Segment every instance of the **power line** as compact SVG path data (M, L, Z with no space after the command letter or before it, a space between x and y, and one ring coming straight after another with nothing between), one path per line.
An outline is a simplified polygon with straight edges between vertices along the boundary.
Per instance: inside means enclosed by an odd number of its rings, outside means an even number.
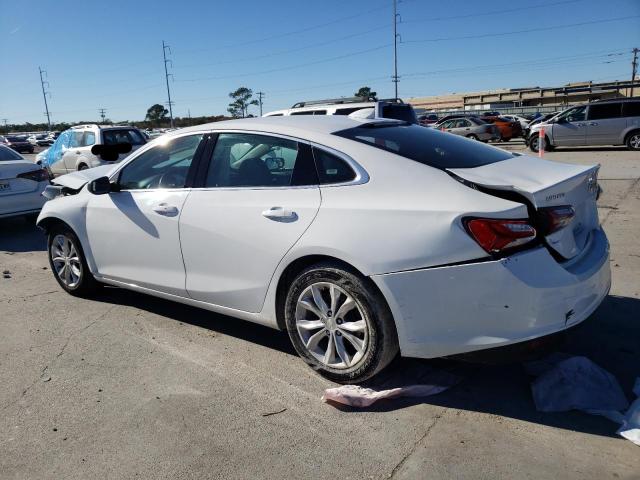
M167 68L167 62L172 64L171 60L166 58L166 52L168 48L171 54L170 46L165 44L164 39L162 42L163 48L163 52L165 75L166 85L168 98L168 102L170 117L170 124L171 128L174 128L174 121L172 111L172 107L173 103L171 100L170 90L169 83L169 76L174 76L168 73Z
M496 15L534 9L543 8L578 2L582 0L565 0L563 1L533 5L509 9L504 9L480 12L478 13L450 16L419 19L411 19L401 23L415 23L430 22L479 17L480 16L485 16Z
M44 73L46 76L46 71L42 70L42 68L38 66L39 70L40 78L45 108L47 119L48 129L51 130L51 126L50 115L48 107L47 98L47 94L51 94L45 90L45 82L50 89L50 83L42 78Z
M473 39L494 37L508 35L545 31L556 29L566 28L611 22L640 18L640 15L635 15L633 16L619 17L607 19L559 25L514 31L473 35L450 37L434 38L430 39L412 40L401 42L407 44L434 42L467 39Z

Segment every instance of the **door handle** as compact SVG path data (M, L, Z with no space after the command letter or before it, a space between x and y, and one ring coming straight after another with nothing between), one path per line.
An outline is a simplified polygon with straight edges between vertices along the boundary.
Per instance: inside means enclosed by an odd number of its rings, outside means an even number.
M276 206L262 212L263 216L270 219L292 219L297 217L296 213L287 209L282 207Z
M596 126L599 124L596 122L592 122L588 124L591 126Z
M169 216L173 216L178 214L178 208L172 205L170 205L166 203L159 203L161 204L154 205L152 208L153 211L161 215Z

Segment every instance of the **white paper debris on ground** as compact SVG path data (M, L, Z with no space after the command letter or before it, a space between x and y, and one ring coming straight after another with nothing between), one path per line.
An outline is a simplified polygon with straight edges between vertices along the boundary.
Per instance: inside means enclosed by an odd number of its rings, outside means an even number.
M628 408L628 401L615 377L585 357L577 356L561 360L543 373L532 383L532 393L537 410L543 412L561 412L575 409L592 413L605 414L609 412L619 412Z
M322 397L323 402L331 401L356 408L365 408L382 399L390 399L402 397L426 397L440 393L459 383L462 377L446 371L427 369L421 372L404 372L398 375L396 379L391 378L382 384L379 389L366 388L356 385L344 385L339 387L326 389ZM407 384L410 376L414 377L413 381L425 382L420 384ZM417 380L415 374L419 373Z
M527 372L538 377L532 384L532 393L537 410L544 412L561 412L575 409L591 414L600 415L622 425L618 430L618 434L640 446L640 378L636 379L633 391L638 397L628 409L629 403L615 377L585 357L578 356L574 357L559 353L551 355L543 360L528 363L524 366Z
M618 429L617 433L640 447L640 377L637 377L635 383L633 390L634 394L638 397L632 404L622 419L622 426Z

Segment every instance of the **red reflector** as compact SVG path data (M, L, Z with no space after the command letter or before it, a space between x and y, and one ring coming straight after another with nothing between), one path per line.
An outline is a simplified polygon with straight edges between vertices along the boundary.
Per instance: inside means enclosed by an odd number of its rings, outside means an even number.
M485 219L471 219L466 222L467 229L471 235L482 248L489 253L499 253L504 250L522 245L536 238L536 230L525 220Z
M539 209L539 213L541 214L545 232L546 235L553 233L567 226L573 219L575 215L575 211L573 207L569 205L562 205L564 206L551 207L547 207Z
M45 181L49 181L50 179L48 172L44 169L36 170L19 174L15 178L19 178L31 180L38 182Z

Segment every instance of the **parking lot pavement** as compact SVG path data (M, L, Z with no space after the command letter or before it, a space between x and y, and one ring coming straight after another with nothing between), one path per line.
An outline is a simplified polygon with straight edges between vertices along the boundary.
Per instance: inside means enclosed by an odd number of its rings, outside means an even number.
M48 269L43 238L34 226L19 219L0 221L0 268L9 278L0 278L0 410L0 470L2 478L334 478L604 478L640 478L640 457L638 447L614 434L617 426L606 419L581 413L545 414L536 412L531 398L530 381L519 364L484 365L450 360L398 360L386 376L389 383L398 376L409 382L430 367L448 369L464 377L461 383L445 393L424 399L401 399L380 403L362 412L336 408L319 401L324 388L333 385L311 372L295 355L286 334L209 312L110 287L93 300L76 299L62 292ZM600 213L611 242L613 281L611 295L590 319L568 332L561 348L569 353L585 355L617 377L630 400L633 381L640 373L640 252L637 247L640 218L640 155L619 149L577 150L546 153L546 158L581 163L602 162ZM523 149L514 142L508 148Z

